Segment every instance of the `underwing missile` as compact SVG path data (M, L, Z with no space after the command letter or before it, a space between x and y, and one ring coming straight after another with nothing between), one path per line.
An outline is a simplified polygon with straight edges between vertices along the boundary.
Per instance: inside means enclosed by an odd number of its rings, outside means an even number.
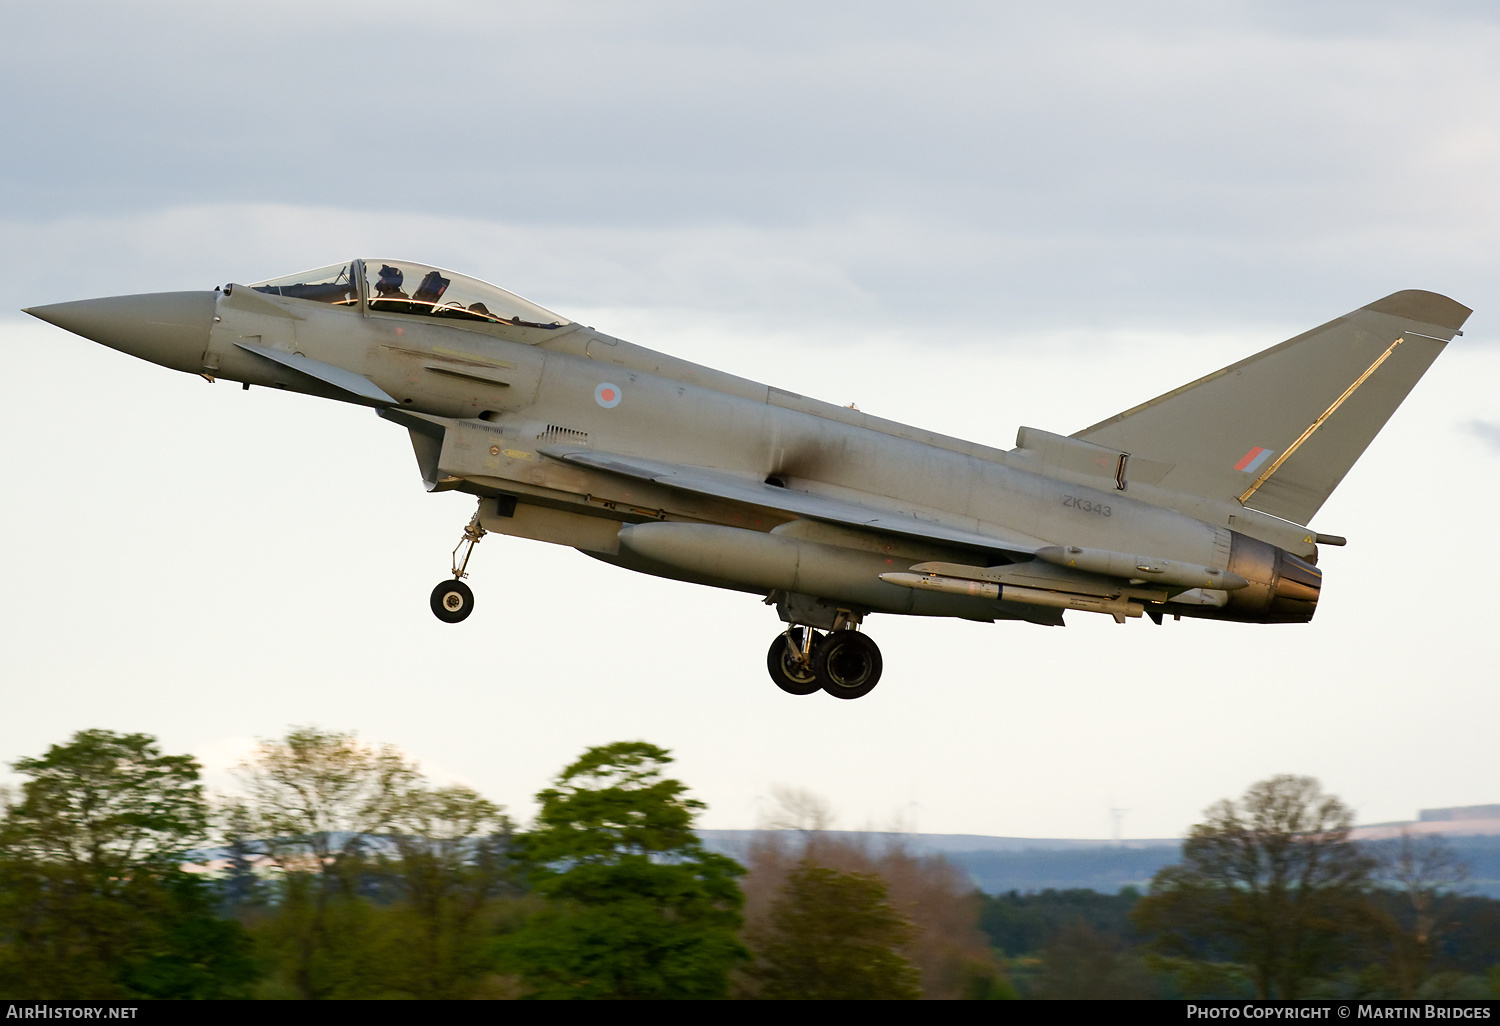
M1011 585L1006 585L921 573L894 572L879 575L881 580L900 587L958 595L962 595L1055 608L1102 613L1117 617L1141 617L1144 611L1143 604L1119 598L1075 594Z

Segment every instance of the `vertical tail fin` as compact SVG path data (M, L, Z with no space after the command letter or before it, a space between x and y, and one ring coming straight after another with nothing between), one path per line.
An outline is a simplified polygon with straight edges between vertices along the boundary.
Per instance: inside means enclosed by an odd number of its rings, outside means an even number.
M1076 433L1073 437L1172 466L1158 481L1161 488L1223 500L1236 499L1247 506L1299 524L1307 524L1472 311L1450 299L1427 291L1401 291Z

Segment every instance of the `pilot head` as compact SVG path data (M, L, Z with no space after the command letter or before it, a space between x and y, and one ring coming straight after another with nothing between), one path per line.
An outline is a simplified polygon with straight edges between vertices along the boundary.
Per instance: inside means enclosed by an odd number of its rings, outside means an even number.
M404 277L403 272L397 267L390 265L382 264L375 288L378 295L383 296L399 295Z

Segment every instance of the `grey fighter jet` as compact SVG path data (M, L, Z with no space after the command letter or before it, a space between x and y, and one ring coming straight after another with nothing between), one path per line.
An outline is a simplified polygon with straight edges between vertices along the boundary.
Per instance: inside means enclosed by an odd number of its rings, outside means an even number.
M770 677L785 692L856 698L871 692L882 675L881 653L860 625L873 612L1062 625L1066 609L1128 619L1198 617L1259 624L1308 622L1319 599L1318 546L1345 544L1306 525L1471 311L1450 299L1424 291L1401 291L1069 436L1024 426L1008 451L915 428L737 377L610 337L474 278L401 259L362 259L249 285L68 302L26 311L71 332L175 370L364 405L408 431L426 488L469 492L479 505L453 555L452 573L431 594L432 611L448 623L466 619L475 601L464 580L473 545L488 531L560 544L633 571L759 595L786 625L766 653Z

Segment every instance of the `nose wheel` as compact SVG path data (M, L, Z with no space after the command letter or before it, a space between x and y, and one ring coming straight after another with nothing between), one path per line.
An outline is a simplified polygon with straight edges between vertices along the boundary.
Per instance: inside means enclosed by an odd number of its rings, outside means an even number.
M459 623L471 614L474 604L473 592L462 580L467 576L466 569L474 547L487 532L480 524L480 511L477 509L463 532L462 538L453 551L452 564L453 579L440 582L431 593L430 606L435 616L447 623Z
M474 602L472 590L460 580L440 582L432 591L430 603L433 613L441 620L448 623L457 623L467 618L472 611Z

